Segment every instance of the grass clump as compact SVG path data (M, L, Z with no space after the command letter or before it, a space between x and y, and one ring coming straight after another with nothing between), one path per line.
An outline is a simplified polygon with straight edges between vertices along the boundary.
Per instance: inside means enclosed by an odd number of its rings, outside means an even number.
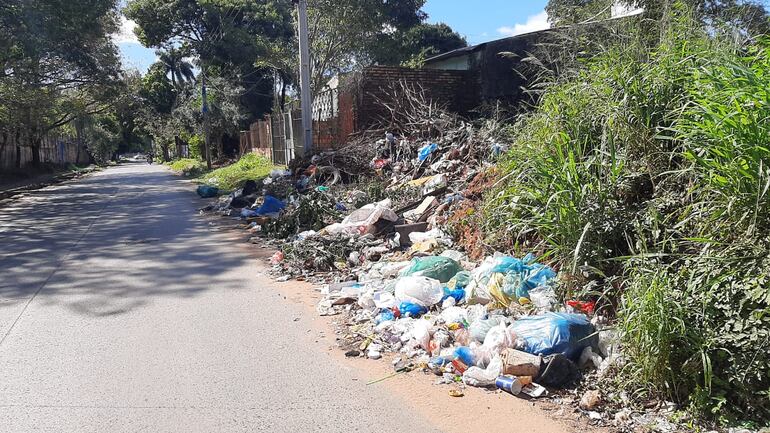
M200 160L191 158L184 158L166 163L172 170L187 177L198 177L206 171L206 163Z
M239 160L231 165L220 168L197 178L199 182L214 186L226 191L237 189L248 180L257 180L266 177L273 169L282 168L272 164L270 160L262 156L255 154L246 154Z
M688 407L699 417L709 417L725 424L748 420L756 425L770 421L770 148L770 40L755 41L746 48L713 28L705 29L680 12L654 46L635 34L587 62L583 69L546 88L536 111L520 119L513 129L514 145L500 167L498 185L487 195L478 218L485 234L484 242L498 248L537 252L567 274L562 297L591 297L599 301L604 313L615 317L623 336L624 365L614 383L640 399L665 397Z

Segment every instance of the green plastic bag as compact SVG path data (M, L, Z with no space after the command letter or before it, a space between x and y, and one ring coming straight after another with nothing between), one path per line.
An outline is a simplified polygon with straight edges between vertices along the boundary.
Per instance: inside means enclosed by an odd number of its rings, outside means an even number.
M412 260L412 265L401 274L404 276L422 276L438 280L442 283L447 283L457 274L463 270L460 264L454 260L446 257L436 256L430 256L428 257L416 258Z
M472 276L470 272L464 271L459 272L448 282L447 287L450 289L462 288L463 289L469 285L472 280Z

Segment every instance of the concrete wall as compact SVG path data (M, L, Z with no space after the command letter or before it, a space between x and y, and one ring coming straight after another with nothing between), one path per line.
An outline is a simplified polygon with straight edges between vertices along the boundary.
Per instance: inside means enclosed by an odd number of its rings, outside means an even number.
M40 158L42 163L65 165L71 164L80 165L86 165L90 163L91 159L84 145L80 144L76 138L70 136L55 134L48 134L43 140L40 150ZM0 133L0 170L9 170L23 168L32 162L32 149L29 143L29 139L23 134L8 133L4 134Z

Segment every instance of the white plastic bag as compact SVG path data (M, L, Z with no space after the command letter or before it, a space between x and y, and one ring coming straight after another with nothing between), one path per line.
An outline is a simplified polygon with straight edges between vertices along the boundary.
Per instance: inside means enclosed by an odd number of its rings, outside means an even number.
M386 292L375 292L373 295L373 301L376 308L383 309L388 309L393 308L397 306L397 302L393 294L389 292L385 291Z
M370 204L363 207L353 212L349 215L340 223L332 224L324 229L327 233L334 234L361 235L371 233L375 230L375 224L381 219L393 222L398 220L398 216L395 212L391 210L392 202L388 199L381 202Z
M490 361L488 366L484 369L474 366L465 371L462 378L463 382L464 383L469 386L480 387L486 387L493 386L496 380L502 373L503 367L501 358L497 356Z
M412 338L416 343L417 346L427 351L429 350L430 342L430 334L431 322L424 320L419 320L414 323L412 330Z
M464 308L453 306L443 310L440 315L441 319L447 324L458 323L464 323L467 319L467 314Z
M431 278L415 276L400 277L396 282L395 291L395 297L400 302L408 302L426 307L429 307L440 302L443 297L443 289L439 281Z

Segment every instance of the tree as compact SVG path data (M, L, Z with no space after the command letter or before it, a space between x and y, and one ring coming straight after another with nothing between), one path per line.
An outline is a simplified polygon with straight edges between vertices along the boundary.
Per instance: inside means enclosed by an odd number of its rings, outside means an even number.
M40 163L40 147L44 136L50 131L65 125L82 115L102 112L108 108L110 99L114 94L114 86L120 77L120 64L117 49L109 37L117 28L117 17L113 0L89 0L74 2L63 0L11 0L0 6L0 20L3 24L0 58L3 67L0 73L0 106L12 106L13 110L4 110L0 126L4 131L17 130L29 141L32 151L33 166Z
M615 0L549 0L546 9L550 22L556 26L569 25L587 21L610 18L612 5L621 4L628 6L644 8L646 15L654 21L662 18L667 10L676 5L681 5L687 7L704 23L712 24L720 22L729 24L738 29L752 35L766 34L770 29L767 12L761 2L749 0L630 0L619 2Z
M426 58L467 46L467 42L464 37L453 31L451 27L443 23L433 24L421 23L404 31L381 38L374 55L374 62L382 64L418 64Z
M179 88L188 82L192 82L195 78L193 70L193 65L185 59L185 54L183 50L173 47L166 50L157 50L156 53L160 63L164 66L166 73L170 75L173 84L175 88Z
M180 46L199 59L202 73L223 76L222 71L228 71L230 77L237 77L238 81L231 84L242 89L241 102L249 111L251 121L270 111L272 104L273 75L269 68L256 66L257 60L270 54L265 48L273 44L289 44L293 40L292 11L291 2L284 0L266 0L258 2L249 0L230 0L226 2L187 0L129 0L124 13L137 22L137 35L144 46L160 48L168 46Z

